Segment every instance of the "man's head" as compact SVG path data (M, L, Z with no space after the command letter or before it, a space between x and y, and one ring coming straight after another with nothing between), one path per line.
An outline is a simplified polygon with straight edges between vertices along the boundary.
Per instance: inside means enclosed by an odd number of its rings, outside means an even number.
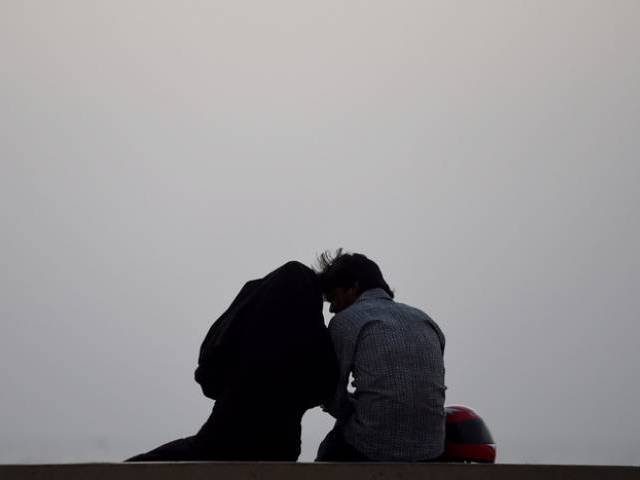
M333 254L327 251L320 255L318 260L319 266L318 272L324 297L330 304L330 312L335 313L339 312L354 303L361 293L372 288L382 288L393 298L394 294L384 279L378 265L364 255L356 253L343 253L343 249L339 249Z

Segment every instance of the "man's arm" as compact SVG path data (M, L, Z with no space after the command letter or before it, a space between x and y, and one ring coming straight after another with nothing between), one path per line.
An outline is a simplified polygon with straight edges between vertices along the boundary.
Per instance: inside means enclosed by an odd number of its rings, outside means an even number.
M324 410L334 417L339 420L346 420L354 410L351 401L351 395L347 390L348 382L352 367L355 343L348 329L343 327L348 320L344 315L338 314L332 319L329 330L336 355L338 363L338 380L335 392L329 400L324 404Z

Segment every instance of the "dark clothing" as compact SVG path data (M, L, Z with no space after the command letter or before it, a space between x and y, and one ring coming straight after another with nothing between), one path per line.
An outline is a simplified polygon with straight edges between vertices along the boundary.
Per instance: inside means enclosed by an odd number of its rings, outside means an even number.
M217 399L221 392L228 390L260 395L260 402L272 402L279 405L283 402L311 408L324 400L337 379L337 368L329 335L324 323L322 312L323 299L317 274L299 262L289 262L261 279L248 282L227 310L211 327L201 347L195 378L208 398Z
M196 435L172 441L149 452L133 457L129 461L250 461L254 460L271 461L294 461L298 458L300 451L301 420L303 411L279 411L269 410L257 404L255 400L249 401L241 398L234 402L232 395L223 394L215 403L211 415Z
M149 453L133 457L132 461L184 460L270 460L295 461L300 453L301 418L306 410L320 404L335 388L337 377L336 359L322 315L322 294L317 276L312 270L298 262L289 262L261 279L250 281L242 289L231 305L213 325L207 334L201 347L195 378L206 396L216 400L211 416L195 436L171 442Z
M345 440L342 429L336 425L327 435L321 443L318 450L316 461L321 462L371 462L372 460L368 458Z

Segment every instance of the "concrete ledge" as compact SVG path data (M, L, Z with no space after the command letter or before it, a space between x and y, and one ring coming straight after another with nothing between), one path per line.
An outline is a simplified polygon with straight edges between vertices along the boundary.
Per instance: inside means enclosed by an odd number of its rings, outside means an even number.
M160 480L179 479L202 480L292 480L296 479L313 480L412 480L416 479L443 480L513 480L538 480L542 479L591 480L601 479L614 480L640 480L640 467L612 466L534 465L518 465L506 464L490 465L468 464L371 464L299 463L276 463L179 462L175 463L116 463L33 465L0 465L0 480L73 480L77 479L106 480Z

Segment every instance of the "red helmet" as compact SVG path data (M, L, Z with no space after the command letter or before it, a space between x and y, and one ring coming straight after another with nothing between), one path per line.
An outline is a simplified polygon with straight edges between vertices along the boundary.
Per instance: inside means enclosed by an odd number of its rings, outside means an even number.
M461 405L450 405L445 407L446 419L446 428L445 451L441 458L443 461L464 462L495 463L496 447L490 432L482 418L471 408Z

